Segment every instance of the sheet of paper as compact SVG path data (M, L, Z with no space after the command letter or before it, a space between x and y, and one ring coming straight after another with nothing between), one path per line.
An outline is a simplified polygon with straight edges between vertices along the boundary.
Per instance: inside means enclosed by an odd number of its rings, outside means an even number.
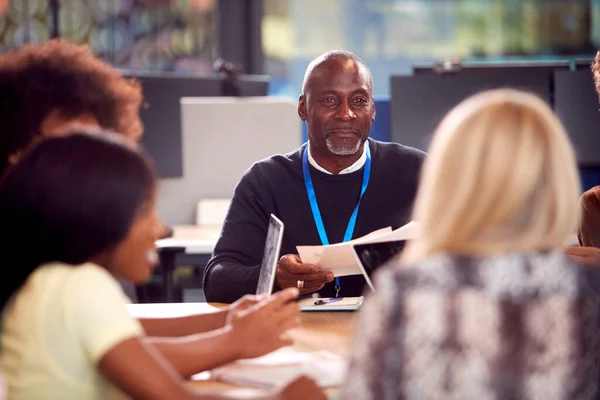
M303 375L313 378L320 387L338 386L342 384L346 372L347 362L341 357L328 351L306 352L297 351L290 347L286 347L275 351L264 356L253 359L237 361L212 371L212 376L219 380L235 384L269 388L281 386Z
M312 246L297 246L297 250L300 257L303 263L308 264L313 264L317 265L325 248L328 247L342 246L346 245L357 244L377 237L383 234L389 233L393 232L390 226L385 228L379 229L359 238L357 238L347 242L334 244L327 246L318 245Z
M412 221L397 229L390 232L368 237L369 238L361 242L365 244L376 243L404 240L409 240L415 238L417 234L417 222Z
M354 254L352 245L363 243L377 243L402 240L409 240L415 238L417 231L417 223L411 222L395 230L388 229L387 231L381 232L379 230L361 238L352 241L325 246L297 246L297 250L300 257L303 262L313 264L325 270L332 271L336 276L359 275L363 273Z

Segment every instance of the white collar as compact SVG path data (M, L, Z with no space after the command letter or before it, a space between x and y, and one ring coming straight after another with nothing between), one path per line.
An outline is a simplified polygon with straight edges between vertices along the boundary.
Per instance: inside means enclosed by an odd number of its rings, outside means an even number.
M363 152L360 158L354 163L350 166L339 172L339 174L346 174L351 173L357 171L362 168L366 161L366 150L369 143L368 139L363 147ZM324 168L319 165L314 159L311 154L310 149L310 142L308 142L306 148L308 152L308 160L311 165L318 170L327 174L334 175Z

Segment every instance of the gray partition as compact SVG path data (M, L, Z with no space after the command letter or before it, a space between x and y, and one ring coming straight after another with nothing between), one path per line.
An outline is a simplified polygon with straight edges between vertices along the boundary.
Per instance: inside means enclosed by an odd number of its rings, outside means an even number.
M301 122L297 114L295 100L270 97L250 97L248 98L181 98L181 107L183 162L183 178L164 178L159 181L157 206L159 214L167 224L193 224L195 220L195 212L198 201L204 198L231 198L235 186L245 171L255 162L273 155L292 151L302 144Z
M144 124L145 132L141 139L141 144L153 159L159 176L164 177L181 177L183 172L180 109L179 101L183 97L212 97L225 96L223 79L218 76L208 76L202 77L184 74L169 73L163 72L159 74L143 72L136 72L126 71L125 76L136 78L141 83L146 107L142 108L140 115ZM244 75L239 78L238 84L241 96L267 96L268 80L267 76Z
M555 71L555 111L565 126L576 151L578 163L582 166L600 166L600 107L598 97L595 91L591 70L587 68L582 70L574 71Z
M495 66L486 68L479 66L472 68L466 68L456 73L442 74L428 73L424 71L420 71L419 75L405 76L391 76L391 141L400 143L418 148L426 151L431 137L439 123L446 113L461 101L473 94L484 90L505 87L518 88L534 93L551 104L553 74L556 69L567 69L567 63L555 65L535 65L520 67L511 66L507 67Z

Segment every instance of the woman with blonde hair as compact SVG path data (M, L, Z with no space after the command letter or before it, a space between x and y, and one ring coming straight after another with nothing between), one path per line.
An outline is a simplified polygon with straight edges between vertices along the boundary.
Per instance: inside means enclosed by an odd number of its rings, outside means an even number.
M480 93L464 101L448 113L436 131L425 162L413 217L419 224L419 237L408 244L401 259L382 269L376 277L376 291L367 301L361 314L343 399L594 399L598 391L600 340L598 327L600 304L600 271L577 265L563 253L562 248L576 230L578 199L581 192L573 149L561 124L548 105L532 94L510 89L502 89Z

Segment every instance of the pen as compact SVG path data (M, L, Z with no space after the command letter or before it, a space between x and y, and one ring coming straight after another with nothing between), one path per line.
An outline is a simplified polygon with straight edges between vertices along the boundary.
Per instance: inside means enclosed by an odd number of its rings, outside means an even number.
M318 306L319 305L323 305L334 302L342 300L342 297L334 297L336 298L332 298L324 300L323 299L315 301L314 304L314 305Z

